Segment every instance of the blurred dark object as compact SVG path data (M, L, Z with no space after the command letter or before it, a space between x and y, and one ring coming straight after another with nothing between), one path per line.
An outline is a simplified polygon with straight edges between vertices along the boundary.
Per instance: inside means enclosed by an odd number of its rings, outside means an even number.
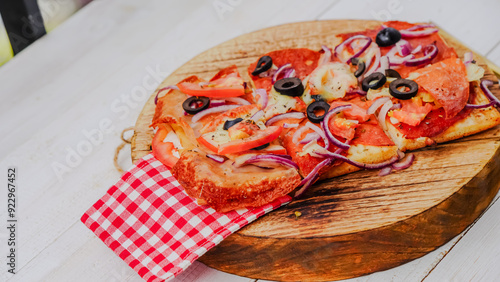
M37 0L0 0L0 12L15 56L18 53L41 37L46 34L43 19L38 5Z

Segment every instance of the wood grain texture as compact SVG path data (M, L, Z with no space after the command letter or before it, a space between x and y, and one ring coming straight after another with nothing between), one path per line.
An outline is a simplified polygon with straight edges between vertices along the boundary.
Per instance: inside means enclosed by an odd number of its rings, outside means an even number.
M417 160L411 168L385 177L378 177L375 172L364 171L317 183L302 199L264 217L229 237L219 245L200 258L203 263L220 270L248 277L272 280L336 280L355 277L390 268L422 256L442 245L464 230L489 204L498 190L500 181L499 137L500 131L498 127L488 131L432 148L423 149L416 152ZM275 49L297 47L320 48L321 44L336 45L335 33L354 31L378 25L376 21L345 20L306 22L279 26L244 35L224 43L197 56L177 70L160 85L159 89L193 74L208 78L219 69L236 63L245 79L247 65L262 54ZM132 157L134 161L150 152L152 131L149 127L154 111L154 92L137 120L132 144ZM461 56L467 49L448 35L442 34ZM297 219L294 211L300 211L303 215ZM495 79L489 71L486 78ZM500 93L496 84L493 92ZM479 63L486 67L480 58Z

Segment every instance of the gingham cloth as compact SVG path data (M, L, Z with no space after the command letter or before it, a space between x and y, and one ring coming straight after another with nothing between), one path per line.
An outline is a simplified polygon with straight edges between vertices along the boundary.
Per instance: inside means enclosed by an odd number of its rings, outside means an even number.
M228 236L259 217L291 201L291 197L285 196L260 208L242 209L226 213L219 213L209 207L197 205L194 199L188 196L167 168L163 165L150 154L138 161L130 170L126 172L116 184L82 216L81 221L90 229L110 248L145 280L150 281L157 281L168 280L176 276L188 267L195 260Z

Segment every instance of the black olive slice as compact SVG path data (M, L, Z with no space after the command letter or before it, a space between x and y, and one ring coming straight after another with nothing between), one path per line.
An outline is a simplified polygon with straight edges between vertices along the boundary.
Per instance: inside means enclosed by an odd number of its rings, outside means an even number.
M399 78L401 78L400 74L395 70L391 69L386 69L385 72L386 77Z
M358 58L355 58L351 59L352 64L357 66L357 70L354 72L354 76L356 77L360 77L365 71L366 70L366 66L364 62L360 61L359 60Z
M377 72L375 72L364 78L362 82L362 87L363 91L367 91L370 89L377 89L381 87L385 84L387 80L383 73Z
M225 121L224 126L223 124L223 129L226 130L227 130L231 127L240 122L244 120L241 118L237 118L233 120L229 120Z
M330 105L324 101L315 101L308 106L306 112L307 110L307 116L310 121L314 123L320 123L324 118L330 108ZM320 110L324 110L324 112L321 116L316 115L316 112Z
M411 80L405 79L397 79L393 81L392 81L389 86L389 91L392 96L398 99L403 100L408 100L417 95L418 89L419 88L417 83ZM397 89L401 87L409 88L409 91L401 91Z
M262 56L258 61L256 67L252 73L252 75L256 76L257 75L268 70L272 67L273 64L272 59L270 56Z
M261 150L267 148L270 144L271 143L267 143L266 144L250 149L253 150Z
M198 97L192 96L184 101L182 105L183 109L189 114L193 115L199 112L208 108L210 104L210 99L207 97Z
M304 91L304 87L301 80L299 78L295 77L290 77L292 78L284 78L277 81L274 85L275 90L281 94L284 95L295 97L300 96L302 95Z
M376 42L380 47L384 47L393 45L398 42L401 38L401 33L396 29L390 27L386 28L385 28L378 32L377 36L376 37Z

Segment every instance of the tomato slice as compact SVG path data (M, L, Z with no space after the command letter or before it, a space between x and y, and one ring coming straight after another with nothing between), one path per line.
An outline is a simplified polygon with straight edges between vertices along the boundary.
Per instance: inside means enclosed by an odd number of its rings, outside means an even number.
M251 149L268 143L278 138L283 128L276 126L271 126L263 130L255 132L254 135L247 138L234 140L220 145L219 144L218 151L219 154L226 154L239 152Z
M287 154L287 152L285 148L283 146L279 145L270 145L270 146L260 150L256 150L246 151L250 153L254 152L260 154Z
M156 132L152 141L152 147L153 155L162 163L168 167L171 168L176 164L179 159L173 155L173 151L176 150L172 142L163 142L170 130L169 130L165 124L159 124L157 132Z
M213 135L213 133L207 133L203 135L198 138L198 142L210 150L216 153L221 154L228 154L237 153L249 150L256 147L269 143L274 140L278 138L283 129L281 126L270 126L268 128L254 132L254 134L249 137L235 140L223 143L219 143L211 138Z
M407 124L412 126L416 126L420 124L431 111L433 107L431 104L427 103L424 106L421 99L417 97L415 97L409 100L401 100L402 108L399 110L394 110L391 115L399 121L399 122Z
M199 96L219 98L226 97L235 97L245 95L244 82L237 71L237 67L233 65L220 71L206 84L200 83L196 81L188 81L184 80L177 84L177 85L182 92L188 95L195 96Z
M351 109L346 109L348 110L343 111L344 116L349 119L354 119L359 121L360 122L364 122L370 119L371 115L367 114L366 111L368 109L372 102L370 101L363 101L358 97L347 101L349 102L338 101L331 103L331 108L333 108L344 105L351 105Z
M355 123L344 118L336 117L329 120L329 128L330 130L334 135L342 137L348 140L352 140L354 138L356 126L357 128L359 124Z
M207 133L197 138L198 143L199 143L214 153L217 153L219 144L217 142L213 141L209 138L208 139L208 135L211 135L211 133Z
M244 105L240 107L234 108L218 115L212 121L206 125L201 129L201 133L211 132L212 131L216 130L216 128L222 124L224 124L226 120L233 119L240 117L244 118L246 116L250 115L258 110L258 106L254 104L250 104L252 105Z

